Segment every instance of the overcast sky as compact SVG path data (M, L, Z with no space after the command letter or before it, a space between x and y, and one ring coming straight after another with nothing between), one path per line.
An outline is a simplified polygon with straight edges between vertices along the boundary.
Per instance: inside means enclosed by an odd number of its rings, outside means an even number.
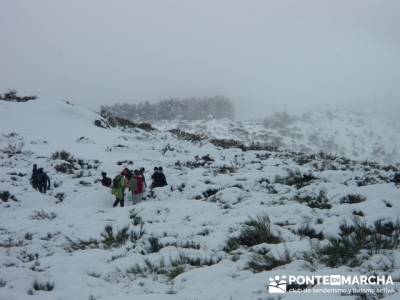
M93 108L99 104L148 100L152 101L174 97L225 95L233 99L238 105L239 117L259 117L278 110L305 111L311 108L325 108L366 106L400 112L400 0L296 0L256 1L154 0L133 1L37 0L33 1L0 0L0 91L12 88L24 93L57 99L64 99Z

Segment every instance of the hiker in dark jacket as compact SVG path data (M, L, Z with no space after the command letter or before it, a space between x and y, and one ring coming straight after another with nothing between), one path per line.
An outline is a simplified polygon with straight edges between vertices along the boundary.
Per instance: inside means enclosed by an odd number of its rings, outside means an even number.
M43 193L45 194L50 187L51 184L49 176L44 172L42 168L39 168L37 177L38 183L39 192Z
M166 179L166 178L163 172L163 168L161 167L157 168L159 169L161 184L161 186L165 186L168 185Z
M37 166L35 163L33 166L32 173L30 181L33 188L36 190L38 189L38 171Z
M400 173L396 173L394 176L394 182L396 186L400 186Z
M152 178L153 182L152 181L151 189L159 187L163 187L163 186L167 185L166 179L161 167L155 167L154 170L154 172L151 178Z
M111 187L112 181L110 177L107 177L107 173L105 172L103 172L101 173L102 177L101 182L103 186L107 187Z

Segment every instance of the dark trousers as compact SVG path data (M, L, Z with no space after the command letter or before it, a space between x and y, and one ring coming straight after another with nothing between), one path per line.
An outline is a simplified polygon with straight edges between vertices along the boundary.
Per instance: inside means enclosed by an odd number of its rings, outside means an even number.
M46 194L47 190L47 186L45 185L39 185L39 192L42 193Z
M124 197L123 195L122 199L118 199L116 196L116 199L113 205L113 207L119 206L118 205L119 203L122 208L124 205Z

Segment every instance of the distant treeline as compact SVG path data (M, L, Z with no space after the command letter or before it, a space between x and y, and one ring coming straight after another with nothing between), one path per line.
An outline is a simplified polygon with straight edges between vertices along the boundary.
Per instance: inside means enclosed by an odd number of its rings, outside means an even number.
M202 98L172 99L164 100L155 103L151 103L147 101L136 104L129 104L127 103L101 107L102 114L109 112L116 116L132 120L143 120L147 121L180 119L185 120L194 120L205 119L211 116L218 119L223 118L234 119L234 106L231 100L222 96L214 96L216 97Z

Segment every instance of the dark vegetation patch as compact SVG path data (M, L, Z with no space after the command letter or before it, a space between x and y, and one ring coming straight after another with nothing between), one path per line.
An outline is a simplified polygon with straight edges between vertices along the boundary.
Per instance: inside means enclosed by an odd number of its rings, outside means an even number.
M154 237L150 237L149 239L148 237L148 242L149 246L148 249L148 253L156 253L160 251L160 250L165 246L160 243L158 238Z
M82 170L87 170L96 169L100 166L100 161L96 160L88 160L78 159L73 156L70 152L63 150L57 151L52 154L51 159L56 160L61 160L64 161L54 166L54 168L57 172L65 174L74 174L77 170L81 169Z
M168 131L178 139L181 140L193 142L200 142L207 139L207 136L202 134L194 134L183 131L179 129L172 129Z
M360 203L365 201L368 199L365 196L357 194L349 194L341 198L340 203L343 204L351 204Z
M102 239L101 241L103 244L105 249L106 248L114 248L119 247L125 244L129 238L129 227L127 226L123 227L122 229L118 230L114 233L113 226L110 224L105 226L104 231L101 235Z
M266 215L251 218L245 222L240 231L239 236L228 239L225 246L224 251L229 252L237 249L241 246L246 246L251 247L263 243L276 244L281 242L281 238L272 233L271 228L271 224L268 216Z
M59 164L58 164L54 166L54 168L57 172L65 174L73 174L75 170L77 170L72 163L64 162Z
M258 183L262 186L266 188L270 194L276 194L279 192L275 189L274 185L270 183L270 181L266 178L262 178L258 180Z
M215 167L214 170L214 175L221 174L227 174L236 173L238 170L239 169L231 165L222 165L224 166Z
M278 148L274 146L266 144L254 143L247 145L241 142L241 141L229 139L210 139L209 142L215 146L218 147L225 149L232 148L238 148L245 152L248 151L278 151Z
M114 230L113 226L110 224L106 225L103 232L101 234L101 239L89 238L91 239L85 240L79 239L75 241L70 238L66 236L66 240L70 243L64 247L66 251L70 252L79 250L99 248L107 249L120 247L124 245L129 241L135 245L136 245L136 242L142 238L145 232L143 228L143 222L140 220L138 224L140 227L138 231L133 230L129 230L129 226L126 226L121 229Z
M126 270L127 274L136 276L145 277L157 274L166 276L170 281L179 275L189 270L202 267L209 266L216 264L222 259L218 258L207 258L196 256L189 256L181 252L177 258L170 258L168 263L163 257L157 262L152 262L148 259L145 259L143 264L136 264Z
M64 201L66 195L64 194L66 193L60 192L56 193L54 196L57 200L57 202L55 203L59 203L63 202L63 199Z
M0 100L1 100L9 102L25 102L38 99L37 98L37 96L18 96L18 92L15 90L9 89L8 91L3 94L0 94Z
M326 209L331 209L332 205L330 204L325 192L324 191L320 191L318 195L314 195L301 193L297 193L294 198L294 200L305 204L311 208Z
M54 289L55 285L54 283L50 282L41 282L37 280L36 279L33 283L32 288L36 291L52 291Z
M203 197L207 199L208 198L215 195L219 190L220 189L209 189L203 192Z
M311 239L316 238L314 239L323 240L324 238L324 236L322 232L318 232L313 228L311 228L309 222L301 227L295 232L296 234L301 236L302 237L308 237Z
M342 265L355 266L359 265L361 262L360 254L365 251L371 255L372 254L380 253L386 249L398 249L400 245L400 223L398 219L394 224L392 221L377 220L374 224L369 226L364 222L358 221L357 218L351 226L345 222L340 225L340 230L339 237L329 238L330 244L317 250L317 256L319 257L320 261L331 267L337 267Z
M73 162L77 161L75 159L70 152L63 150L59 151L57 151L52 154L51 159L55 160L60 159L58 160L63 160L67 162Z
M361 217L364 217L365 214L364 213L362 210L357 210L359 211L354 210L352 213L353 215Z
M310 173L306 174L299 171L297 171L289 170L287 176L276 176L275 179L274 183L282 184L284 185L293 186L298 189L299 189L306 186L311 184L313 181L317 179L317 178Z
M0 200L2 200L4 202L8 202L9 200L18 201L17 198L8 191L0 191Z
M194 160L191 161L181 162L179 159L176 163L175 161L175 166L178 167L186 167L192 169L203 167L209 167L214 161L214 159L208 154L201 157L197 156L194 157Z
M143 122L141 123L136 123L129 120L128 119L116 116L109 112L104 110L102 110L100 114L103 119L99 119L94 121L94 125L101 128L113 128L117 127L135 129L141 129L145 131L152 131L156 130L156 129L152 127L150 123Z
M57 216L57 214L53 212L47 212L42 209L43 210L35 210L31 216L29 217L33 220L52 220L56 218Z
M0 278L0 288L2 288L6 286L7 284L7 283L4 279Z

